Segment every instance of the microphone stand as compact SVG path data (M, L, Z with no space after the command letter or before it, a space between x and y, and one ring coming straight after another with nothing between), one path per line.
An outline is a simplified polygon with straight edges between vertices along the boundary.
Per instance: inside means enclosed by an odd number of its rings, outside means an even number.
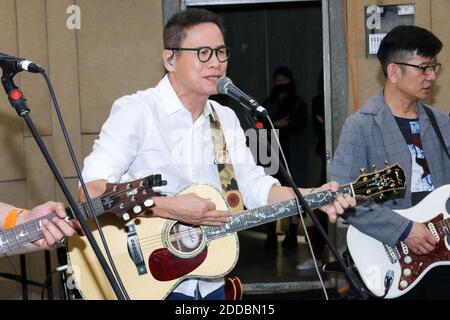
M309 215L322 237L329 247L332 253L344 271L347 280L357 292L362 300L366 300L370 297L365 287L352 268L346 264L344 262L337 250L331 242L327 234L321 225L319 221L307 203L305 199L298 189L287 170L283 162L279 160L280 169L296 196L303 210ZM257 104L256 104L254 99L249 106L241 101L238 102L245 108L247 117L252 127L256 130L261 129L257 125L257 121L258 115L262 115L269 119L269 115L267 111ZM266 144L270 149L272 155L275 151L268 139L265 140ZM258 134L258 139L261 140Z
M114 292L119 300L124 300L125 298L116 281L108 265L97 244L76 203L70 193L64 181L39 134L36 129L32 120L29 114L30 110L22 93L14 83L13 78L16 73L17 72L5 70L4 71L1 81L11 105L15 109L19 116L23 118L31 132L38 146L47 162L65 197L68 201L72 211L79 222L83 231L91 245L101 265Z

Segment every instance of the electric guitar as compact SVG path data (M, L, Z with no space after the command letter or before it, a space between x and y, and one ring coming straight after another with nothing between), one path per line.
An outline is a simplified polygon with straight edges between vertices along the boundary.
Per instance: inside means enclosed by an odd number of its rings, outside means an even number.
M133 213L138 213L141 207L149 207L153 204L150 196L153 186L162 184L160 175L152 175L145 178L126 183L108 184L106 190L101 196L92 199L95 215L100 215L106 213L113 213L122 218L129 218L129 211L133 210ZM6 255L24 245L35 241L44 238L42 231L42 222L44 219L51 220L56 216L55 212L16 226L0 233L0 256ZM82 215L86 219L91 219L92 217L87 208L87 202L78 203L78 208ZM67 214L66 220L69 221L75 217L70 207L65 209Z
M143 214L125 223L105 216L101 217L104 232L117 268L130 299L163 299L183 280L189 278L198 278L211 279L223 277L231 271L237 262L239 251L237 232L299 213L296 200L292 199L278 203L244 211L233 214L229 222L220 226L198 226L186 225L176 221ZM73 282L84 299L115 299L115 295L85 237L76 236L69 239L68 248L69 271L72 275ZM380 171L360 176L354 183L341 186L338 192L325 191L311 194L305 197L309 206L314 209L333 202L338 195L373 196L405 187L405 177L403 171L397 164ZM217 210L229 210L221 192L207 185L193 185L184 190L181 194L194 193L203 198L208 198L215 203ZM98 239L97 229L92 232Z
M408 292L418 284L428 271L437 266L444 265L450 265L450 245L447 237L450 233L450 216L446 209L446 204L450 196L450 185L444 185L431 193L415 206L404 210L394 210L399 214L416 222L425 224L434 236L437 242L434 252L426 255L417 255L409 249L405 243L400 241L394 248L382 243L350 226L347 235L347 245L355 265L368 289L376 296L386 298L396 298Z

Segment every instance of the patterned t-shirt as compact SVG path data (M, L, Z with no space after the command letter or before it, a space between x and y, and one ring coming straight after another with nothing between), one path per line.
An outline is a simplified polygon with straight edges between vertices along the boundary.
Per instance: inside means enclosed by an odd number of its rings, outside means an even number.
M397 117L395 118L405 139L412 158L412 171L411 182L412 204L414 205L426 196L430 192L434 189L433 182L422 145L420 134L419 119L408 119Z

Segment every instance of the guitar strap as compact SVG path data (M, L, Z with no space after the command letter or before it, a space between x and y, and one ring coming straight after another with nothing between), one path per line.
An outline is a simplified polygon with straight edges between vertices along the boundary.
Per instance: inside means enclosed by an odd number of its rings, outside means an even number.
M218 116L211 104L210 122L211 126L211 137L214 145L215 163L217 164L222 190L229 207L232 212L244 211L242 196L238 188L238 186L235 173L227 147L223 131Z
M443 137L438 125L435 117L433 113L429 108L424 105L423 106L423 107L429 118L437 136L444 150L444 151L449 159L450 161L450 155L445 144Z

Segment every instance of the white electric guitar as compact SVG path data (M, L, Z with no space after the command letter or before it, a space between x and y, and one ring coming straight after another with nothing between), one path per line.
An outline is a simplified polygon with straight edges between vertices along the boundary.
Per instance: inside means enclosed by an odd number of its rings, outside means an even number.
M368 289L376 296L386 298L396 298L408 292L418 284L428 271L437 266L450 265L450 246L446 237L450 234L450 216L446 209L446 204L450 196L450 185L445 185L435 190L415 206L404 210L394 210L399 214L417 222L424 223L434 236L437 242L435 250L431 254L423 255L415 255L401 240L394 248L384 244L350 226L347 233L347 245L355 265Z

